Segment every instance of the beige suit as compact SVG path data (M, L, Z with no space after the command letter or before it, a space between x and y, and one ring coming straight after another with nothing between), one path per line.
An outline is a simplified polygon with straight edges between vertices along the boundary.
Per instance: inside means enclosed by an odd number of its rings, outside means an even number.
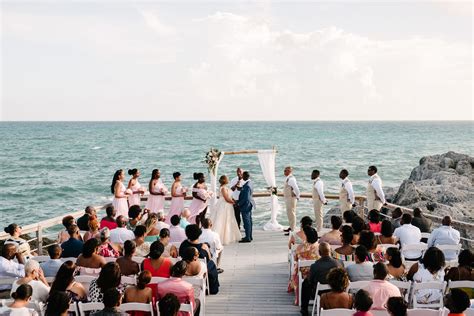
M289 223L289 226L293 232L296 228L296 210L297 200L296 196L293 192L293 191L292 187L288 184L288 178L285 182L284 191L284 195L286 207L287 215Z
M339 194L339 201L341 213L341 217L345 211L353 209L352 208L352 204L349 198L349 195L347 190L345 189L343 184L342 183L341 188Z
M316 230L320 232L323 227L323 207L324 203L321 200L320 196L315 186L316 180L312 187L312 194L313 204L314 214L315 218Z
M379 210L383 207L383 203L377 195L376 191L372 185L372 181L376 178L377 178L381 181L380 177L376 174L369 181L367 188L367 207L369 211L373 209Z

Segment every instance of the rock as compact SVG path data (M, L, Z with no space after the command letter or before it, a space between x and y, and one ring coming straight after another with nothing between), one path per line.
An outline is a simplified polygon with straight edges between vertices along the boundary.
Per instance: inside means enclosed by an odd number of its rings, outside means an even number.
M463 160L461 161L459 161L456 166L456 171L458 174L465 175L470 175L472 172L472 167L469 161Z

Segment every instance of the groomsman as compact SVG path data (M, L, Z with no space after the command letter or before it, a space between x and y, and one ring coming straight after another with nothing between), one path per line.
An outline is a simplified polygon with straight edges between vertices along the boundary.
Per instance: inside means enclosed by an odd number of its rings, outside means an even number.
M313 170L311 175L311 179L315 182L313 182L312 194L314 214L315 216L316 230L320 232L323 227L323 205L327 205L327 201L324 195L324 184L320 177L320 170Z
M284 195L286 207L287 214L289 223L289 228L284 232L295 231L296 227L296 209L297 201L300 197L300 191L298 187L296 179L292 173L293 170L291 166L287 166L284 170L284 174L286 177L284 188Z
M382 206L386 204L385 195L382 188L382 180L378 175L376 166L369 166L368 171L368 176L370 177L367 188L367 207L369 211L373 209L380 210Z
M349 173L345 168L340 171L339 178L342 180L339 195L339 202L340 206L341 214L344 214L345 211L350 210L354 207L356 206L355 203L355 197L353 189L351 182L348 177Z
M234 214L239 228L240 230L241 224L241 213L240 208L238 203L240 194L240 191L244 183L243 176L243 171L239 166L236 171L236 177L233 178L230 183L230 187L233 192L232 193L232 197L235 202L233 208L234 206Z

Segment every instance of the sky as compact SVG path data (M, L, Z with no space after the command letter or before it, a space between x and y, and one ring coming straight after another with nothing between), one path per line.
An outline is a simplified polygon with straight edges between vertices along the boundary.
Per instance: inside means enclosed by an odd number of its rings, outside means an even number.
M1 17L0 121L46 121L104 121L259 120L473 120L473 1L467 1L266 1L96 1L14 1L0 0Z

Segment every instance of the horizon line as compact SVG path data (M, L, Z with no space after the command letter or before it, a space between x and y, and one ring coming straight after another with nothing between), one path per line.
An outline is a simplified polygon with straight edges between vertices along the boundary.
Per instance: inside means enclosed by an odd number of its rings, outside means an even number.
M341 120L0 120L0 123L63 123L68 122L75 123L73 122L95 123L93 122L102 123L109 123L122 122L131 123L135 122L140 123L162 123L185 122L193 123L194 122L203 122L210 123L208 122L224 123L226 122L257 123L300 122L304 123L331 122L467 122L474 122L474 119L454 120L433 120L429 119L423 120L424 119L404 120L346 120Z

